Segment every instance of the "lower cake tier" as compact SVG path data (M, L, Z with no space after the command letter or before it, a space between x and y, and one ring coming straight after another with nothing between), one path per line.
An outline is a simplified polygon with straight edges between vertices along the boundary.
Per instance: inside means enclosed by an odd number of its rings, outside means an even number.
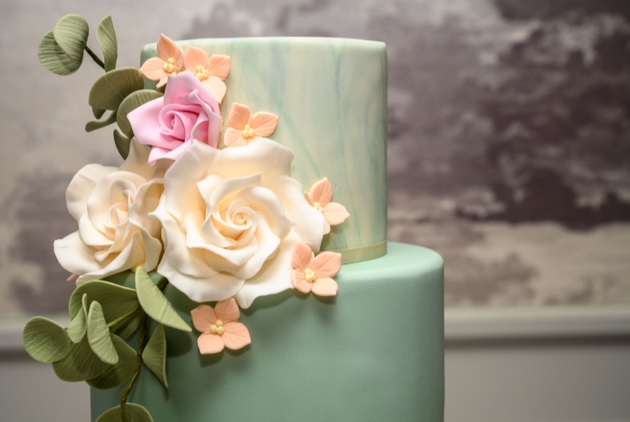
M187 333L166 328L168 344L167 374L169 387L165 388L148 368L143 367L128 401L141 404L149 410L155 422L318 421L410 421L442 422L444 402L443 301L443 261L438 254L426 248L390 242L386 256L369 261L344 265L336 278L340 290L335 298L324 299L290 290L277 295L258 298L249 309L241 311L241 321L249 330L252 341L250 345L236 352L227 350L215 355L200 355L196 344L198 333ZM92 420L120 402L124 386L115 389L91 392ZM198 306L168 284L164 292L175 308L191 326L190 310ZM135 338L129 341L135 349Z

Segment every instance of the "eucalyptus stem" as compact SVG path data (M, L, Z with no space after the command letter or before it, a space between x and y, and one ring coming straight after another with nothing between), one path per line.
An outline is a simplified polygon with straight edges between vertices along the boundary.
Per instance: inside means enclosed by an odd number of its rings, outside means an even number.
M86 45L85 48L86 51L94 61L94 62L102 68L105 69L105 65L103 61Z
M121 417L123 422L128 422L126 411L126 403L139 374L142 362L142 354L144 350L145 346L145 340L148 328L148 318L146 314L145 314L141 323L141 327L138 340L137 353L137 360L133 375L129 383L125 389L121 397L120 407L121 409Z
M139 309L140 309L140 305L138 305L123 315L108 323L108 328L116 328L116 326L122 322L134 313Z

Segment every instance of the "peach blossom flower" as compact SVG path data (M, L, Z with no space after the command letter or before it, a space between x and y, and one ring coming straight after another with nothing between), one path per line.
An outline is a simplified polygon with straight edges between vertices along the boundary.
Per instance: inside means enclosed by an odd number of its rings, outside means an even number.
M205 51L197 47L189 46L184 54L184 60L185 70L192 73L210 90L220 104L224 97L226 90L226 86L224 82L230 71L230 57L223 55L214 54L209 58Z
M298 243L293 253L292 262L294 269L292 272L292 279L294 287L298 290L304 293L312 292L319 296L332 296L336 295L338 288L338 284L331 278L339 272L341 265L341 254L333 252L321 252L316 258L311 250L305 243Z
M332 226L340 224L347 219L350 215L344 206L337 203L331 202L333 193L332 186L326 177L313 185L309 193L304 193L310 205L312 206L323 214L325 219L325 227L324 234L328 234L330 231L330 226Z
M191 311L192 321L194 326L201 334L198 339L198 346L201 354L211 354L221 352L225 346L232 350L240 349L251 343L251 339L248 329L241 323L237 322L240 317L240 313L235 300L231 298L227 300L218 302L214 308L203 304L199 306Z
M242 104L237 103L233 103L228 117L230 127L225 131L224 142L227 147L234 146L242 146L247 145L258 139L267 137L273 133L277 125L278 120L278 116L267 112L258 112L250 117L251 113L250 108Z
M159 88L166 84L169 75L175 76L184 69L184 51L176 45L171 39L162 33L157 44L158 53L159 57L154 57L149 59L141 66L140 71L146 78L152 81L158 81L156 86Z

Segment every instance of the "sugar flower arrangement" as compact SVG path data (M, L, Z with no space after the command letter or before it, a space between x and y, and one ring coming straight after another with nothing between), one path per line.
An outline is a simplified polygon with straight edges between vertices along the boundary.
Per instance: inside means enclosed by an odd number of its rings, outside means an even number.
M66 196L68 209L79 229L54 243L55 255L78 285L69 300L70 325L66 328L42 316L29 320L23 333L26 350L36 360L52 363L56 376L65 381L86 381L92 388L107 389L127 383L119 405L105 412L97 421L152 421L149 412L141 405L127 402L141 366L147 366L167 388L166 361L166 328L193 331L163 293L168 283L200 305L189 313L202 355L240 349L253 342L248 328L240 321L240 309L249 308L256 298L293 288L304 294L335 296L339 287L333 278L341 268L341 254L319 251L323 236L350 216L342 205L332 202L332 184L324 177L307 192L291 175L292 151L269 139L279 123L278 116L234 102L230 105L225 131L221 115L231 65L229 57L190 46L184 50L163 34L157 42L158 57L147 60L140 69L132 67L116 68L117 40L110 16L100 22L95 33L103 54L102 60L87 45L88 23L79 15L67 15L43 38L38 49L41 63L55 74L70 75L80 68L85 51L105 72L90 89L89 102L96 120L85 125L88 132L116 123L114 142L124 161L118 168L92 164L83 167L70 182ZM149 333L148 320L156 321L158 327ZM134 334L138 341L135 349L127 343ZM155 88L145 88L145 78L156 83Z

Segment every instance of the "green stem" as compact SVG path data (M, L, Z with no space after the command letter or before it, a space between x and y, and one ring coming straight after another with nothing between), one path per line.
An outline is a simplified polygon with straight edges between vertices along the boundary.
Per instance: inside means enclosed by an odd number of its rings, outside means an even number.
M122 322L127 318L137 311L140 307L140 305L138 305L123 315L114 320L109 323L108 324L108 328L116 328L116 326Z
M121 406L121 416L123 422L128 422L126 411L126 403L139 374L142 362L142 354L144 350L145 346L145 340L148 329L148 318L146 314L145 314L142 321L138 340L137 353L137 360L134 372L131 379L129 383L125 389L121 397L120 408Z
M157 283L156 282L156 286L162 291L165 288L168 283L168 279L164 277Z
M94 61L94 62L102 68L105 69L105 65L103 61L86 45L85 48L86 51Z

